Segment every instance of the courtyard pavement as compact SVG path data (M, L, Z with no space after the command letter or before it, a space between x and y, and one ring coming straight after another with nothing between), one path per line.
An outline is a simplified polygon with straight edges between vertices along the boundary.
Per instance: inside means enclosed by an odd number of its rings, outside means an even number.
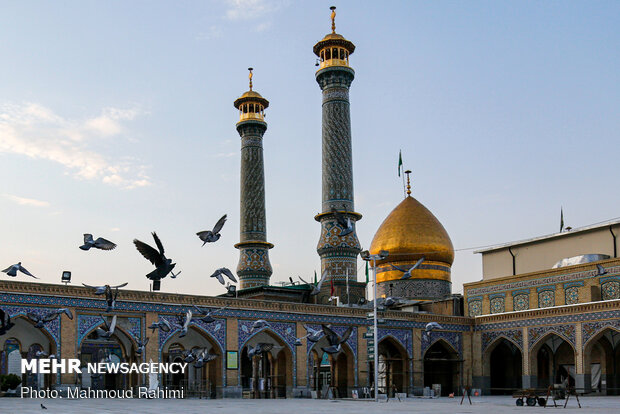
M561 406L557 408L525 407L517 407L512 397L472 397L472 406L465 400L463 405L459 405L460 399L441 398L433 399L409 398L401 402L392 399L388 402L378 402L363 400L316 400L306 399L260 400L227 399L211 400L185 399L160 399L156 400L134 399L120 400L98 399L36 399L0 398L0 414L58 413L67 414L197 414L215 413L220 414L320 414L361 413L365 414L408 413L455 414L474 413L488 413L497 414L521 412L534 414L556 410L562 410ZM567 410L581 412L585 414L600 413L620 413L620 397L580 397L582 407L580 411L573 396L568 403ZM42 410L41 403L46 406L48 410Z

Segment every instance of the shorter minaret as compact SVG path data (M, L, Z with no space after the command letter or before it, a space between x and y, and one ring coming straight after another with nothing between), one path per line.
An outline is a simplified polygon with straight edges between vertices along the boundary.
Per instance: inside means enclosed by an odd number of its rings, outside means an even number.
M240 228L240 242L234 246L240 250L240 257L237 271L240 281L240 289L268 285L272 270L268 252L274 245L267 242L266 233L265 190L263 151L262 142L263 136L267 128L264 111L270 103L258 93L252 90L252 83L253 69L249 67L249 90L234 102L234 106L239 110L239 121L235 126L241 138Z

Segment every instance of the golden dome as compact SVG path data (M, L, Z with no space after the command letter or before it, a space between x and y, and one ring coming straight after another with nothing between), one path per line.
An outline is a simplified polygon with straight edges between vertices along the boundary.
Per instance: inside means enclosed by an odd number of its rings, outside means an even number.
M377 282L400 279L402 272L393 269L391 265L410 267L424 256L425 260L414 272L413 279L438 279L450 281L450 268L454 259L454 248L446 230L433 214L423 205L411 196L407 196L388 216L380 226L373 239L369 250L371 254L377 254L381 249L390 252L387 258L377 263Z
M238 110L240 105L246 102L253 102L258 103L263 105L263 109L265 109L269 106L269 102L264 98L257 92L252 90L244 92L239 98L235 100L234 105Z

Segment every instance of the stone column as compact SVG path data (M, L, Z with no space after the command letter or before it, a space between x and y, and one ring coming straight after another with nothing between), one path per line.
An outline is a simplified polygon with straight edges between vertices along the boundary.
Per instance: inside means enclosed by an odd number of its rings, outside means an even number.
M576 338L575 353L575 368L576 370L575 385L577 392L582 393L591 391L591 370L586 370L584 364L583 344L582 327L582 322L577 322L575 327L576 333L575 340Z
M537 382L535 376L531 375L530 362L531 359L529 345L529 338L527 326L522 328L523 334L523 342L522 365L522 388L531 388L536 386Z
M70 312L74 315L74 319L70 319L63 314L59 315L61 319L60 324L60 355L56 355L61 359L70 359L77 358L78 351L77 346L77 322L78 318L75 308L69 308ZM77 374L71 373L66 373L64 374L60 374L60 389L64 392L69 387L74 387L76 383Z

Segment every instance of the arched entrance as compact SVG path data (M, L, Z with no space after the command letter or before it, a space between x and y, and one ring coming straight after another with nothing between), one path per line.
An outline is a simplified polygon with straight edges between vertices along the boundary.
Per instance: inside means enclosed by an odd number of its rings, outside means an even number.
M484 356L484 375L489 377L490 394L495 395L510 395L515 390L522 388L522 352L514 343L507 339L499 337L487 349Z
M41 351L49 355L55 355L57 352L55 343L49 333L44 329L35 328L33 323L24 317L18 316L11 319L15 326L5 335L0 338L0 374L15 374L22 378L22 382L21 386L27 386L37 389L42 389L51 387L56 382L56 374L34 374L29 372L21 374L21 359L46 359L50 356L36 355L37 351Z
M327 398L330 394L336 398L349 398L354 385L354 367L355 359L353 353L347 343L341 344L341 351L336 354L325 354L321 348L330 346L326 338L322 337L310 350L309 358L312 364L311 371L311 384L313 390L317 390L322 398Z
M389 397L394 397L394 393L400 393L407 392L409 380L408 359L407 353L400 343L395 340L391 337L386 337L379 342L378 353L378 370L379 374L378 379L378 387L380 393L388 393Z
M109 338L100 338L94 330L89 333L81 343L79 357L82 365L81 386L84 388L91 388L97 390L125 390L137 386L142 382L138 373L130 373L125 375L118 373L109 373L93 375L89 374L85 368L87 363L105 363L113 365L124 363L129 363L140 362L134 353L137 346L134 340L117 325L113 335Z
M603 330L588 340L584 348L584 386L593 392L609 395L619 395L620 379L620 331L610 327Z
M190 350L201 351L206 349L211 354L218 355L215 359L206 363L201 368L196 368L194 362L188 365L184 373L170 374L164 374L162 380L164 385L171 389L178 390L183 389L185 397L202 397L215 398L221 394L222 380L222 351L218 343L205 332L195 327L190 325L186 335L180 339L178 332L171 336L162 347L162 361L169 362L183 362L183 351Z
M531 384L539 388L545 388L551 385L567 381L570 386L575 386L575 354L574 349L570 343L560 336L554 333L549 333L535 344L530 353L530 366L531 374L535 380L535 384Z
M445 340L441 339L431 345L424 354L424 387L432 387L437 384L441 385L441 395L446 396L456 391L459 383L459 362L458 354Z
M241 367L241 384L244 391L249 391L253 398L286 398L290 393L292 382L292 353L287 344L272 331L265 329L249 338L242 347L240 357ZM269 344L273 347L267 352L259 353L250 358L248 354L250 347L254 348L259 344Z

